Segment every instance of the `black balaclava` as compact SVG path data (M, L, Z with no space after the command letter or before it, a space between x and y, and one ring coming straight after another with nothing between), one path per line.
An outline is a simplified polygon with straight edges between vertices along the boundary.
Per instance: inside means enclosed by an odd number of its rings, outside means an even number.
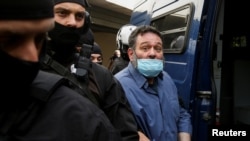
M92 54L98 54L102 55L102 52L100 47L95 41L94 44L92 51Z
M19 93L15 93L12 91L17 91L19 92L29 86L35 78L38 72L39 68L39 62L33 62L21 60L17 58L11 56L2 50L0 49L0 65L2 69L0 69L0 74L1 82L0 88L2 91L7 90L6 92L8 92L8 96L11 97L11 95L17 94L21 96L21 94ZM20 21L25 20L32 20L49 18L53 18L54 14L53 9L53 2L50 0L24 0L26 1L18 0L0 0L0 13L0 21L9 20L17 21L20 20ZM0 42L0 48L5 48L5 44ZM0 94L1 98L0 99L4 96ZM23 88L21 89L14 89L16 88Z
M20 0L0 0L0 20L17 20L32 19L36 19L51 18L54 16L53 7L53 1L51 0L24 0L26 1Z
M48 33L51 40L48 42L48 46L54 53L52 56L53 58L61 64L65 66L69 65L73 60L72 61L75 51L75 47L80 38L80 37L82 33L82 28L67 27L56 22L55 23L55 27Z
M90 7L90 6L87 0L54 0L55 5L60 3L67 2L71 2L79 4L86 8L89 7Z
M13 57L4 52L5 51L0 50L0 66L4 69L0 69L0 76L2 84L1 85L2 89L1 90L6 88L8 92L14 89L8 89L10 88L17 87L24 88L28 86L29 86L36 76L38 72L39 68L39 63L37 62L33 62L21 60Z
M95 41L94 43L91 54L100 54L102 58L102 53L101 48ZM97 63L101 65L102 65L102 61L100 62L95 62Z
M80 36L86 32L83 26L79 28L65 26L56 22L55 23L55 27L48 33L51 40L50 41L48 44L49 48L55 53L52 56L53 58L61 64L65 66L67 66L71 64L74 59L75 47L80 39ZM66 2L70 2L79 4L86 8L87 7L89 7L89 5L87 1L85 0L54 0L55 5L61 3Z

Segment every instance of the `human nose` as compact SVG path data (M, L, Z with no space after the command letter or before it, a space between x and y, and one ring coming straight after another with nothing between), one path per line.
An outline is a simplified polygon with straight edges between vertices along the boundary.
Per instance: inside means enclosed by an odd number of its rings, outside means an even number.
M156 56L156 50L154 48L150 48L148 54L149 52L149 57L151 58L155 58Z
M93 58L92 61L92 62L96 62L94 63L98 62L97 58Z
M76 19L74 15L69 15L67 21L66 25L70 27L76 27L76 23L77 23Z

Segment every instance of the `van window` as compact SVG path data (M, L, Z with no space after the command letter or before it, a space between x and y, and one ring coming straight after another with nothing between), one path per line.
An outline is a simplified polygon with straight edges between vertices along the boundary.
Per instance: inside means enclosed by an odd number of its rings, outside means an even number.
M166 14L156 18L152 20L151 25L152 26L156 28L161 32L163 36L164 52L165 53L180 53L184 50L185 44L185 36L188 29L188 24L190 20L191 11L191 7L190 5L186 5L186 6L179 8Z
M233 48L237 48L242 47L240 48L244 47L243 48L247 47L247 36L244 35L238 36L237 35L232 37L232 39L231 43L232 41L231 45Z

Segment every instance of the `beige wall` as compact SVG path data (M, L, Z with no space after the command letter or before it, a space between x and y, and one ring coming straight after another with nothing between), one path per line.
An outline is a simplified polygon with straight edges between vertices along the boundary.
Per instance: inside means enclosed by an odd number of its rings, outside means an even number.
M113 55L114 51L117 47L116 46L116 34L101 32L94 32L95 41L99 44L102 50L104 60L103 61L103 65L107 67L108 67L109 62L109 58Z

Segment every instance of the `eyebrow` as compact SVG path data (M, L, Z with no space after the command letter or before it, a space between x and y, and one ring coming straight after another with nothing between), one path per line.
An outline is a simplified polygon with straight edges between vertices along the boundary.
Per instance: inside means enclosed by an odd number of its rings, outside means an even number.
M72 10L68 8L64 7L58 7L53 10L56 12L60 11L65 10L63 11L71 12ZM79 13L84 14L87 12L83 10L82 11L78 11L75 13ZM74 10L73 9L73 11L74 11Z

